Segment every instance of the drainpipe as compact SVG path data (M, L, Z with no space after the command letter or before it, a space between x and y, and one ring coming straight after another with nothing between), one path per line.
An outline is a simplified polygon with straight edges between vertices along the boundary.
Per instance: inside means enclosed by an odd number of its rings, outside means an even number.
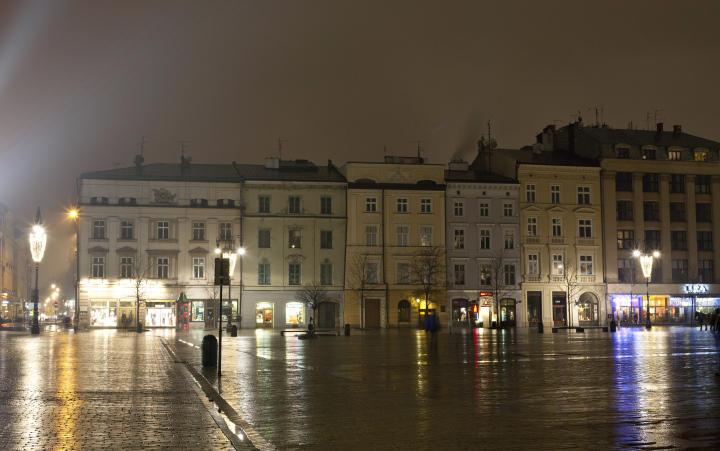
M383 234L382 245L382 266L383 282L385 286L386 302L386 330L389 322L389 286L387 282L386 273L386 245L385 220L386 211L385 198L385 189L383 188L381 192L382 194L382 230Z

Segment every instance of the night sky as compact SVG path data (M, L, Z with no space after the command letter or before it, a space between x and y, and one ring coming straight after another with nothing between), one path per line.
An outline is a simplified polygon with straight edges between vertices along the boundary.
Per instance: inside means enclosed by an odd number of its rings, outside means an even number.
M488 119L500 147L515 148L534 142L534 136L547 124L565 125L580 111L585 123L595 122L595 106L603 106L605 124L624 129L631 120L639 128L654 127L656 110L665 127L681 123L684 132L720 141L720 40L717 36L720 2L612 1L378 1L15 1L1 0L0 15L0 199L29 225L39 204L43 212L50 244L40 272L42 283L57 279L66 271L66 260L74 245L74 228L64 215L76 198L76 179L81 172L129 166L144 135L146 163L180 162L180 140L188 141L187 151L195 163L261 163L264 156L278 156L278 138L284 139L282 159L308 158L322 164L331 159L339 166L350 158L381 159L385 145L389 154L415 154L414 140L423 140L424 155L433 163L447 163L454 155L471 159L480 133L487 133Z

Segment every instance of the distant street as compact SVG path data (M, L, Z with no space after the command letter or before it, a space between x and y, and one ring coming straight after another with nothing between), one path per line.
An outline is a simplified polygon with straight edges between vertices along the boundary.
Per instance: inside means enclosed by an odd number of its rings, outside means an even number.
M592 331L537 334L528 330L441 332L437 352L429 352L425 333L414 330L352 331L352 335L303 340L268 330L242 330L236 339L223 335L223 375L219 384L214 369L200 367L200 347L204 331L151 330L142 334L112 330L81 332L50 327L35 336L22 332L0 332L0 449L345 449L606 449L614 447L637 449L720 447L720 377L714 376L718 358L711 332L686 327L625 328L614 334Z

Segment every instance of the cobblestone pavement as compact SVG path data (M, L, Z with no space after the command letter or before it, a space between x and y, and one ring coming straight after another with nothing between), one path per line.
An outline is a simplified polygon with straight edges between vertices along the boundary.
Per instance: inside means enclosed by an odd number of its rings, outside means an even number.
M240 449L491 449L613 449L720 449L720 377L714 377L718 358L711 332L681 327L654 327L650 333L641 328L624 329L615 334L593 331L538 334L526 330L441 333L437 351L429 349L424 333L415 330L351 331L353 335L304 340L267 330L240 331L239 338L223 337L223 375L219 383L214 368L201 368L199 350L204 331L155 330L142 334L113 331L45 332L39 336L10 332L0 334L0 449L180 448L199 449L233 449L229 436ZM244 438L240 446L232 431Z

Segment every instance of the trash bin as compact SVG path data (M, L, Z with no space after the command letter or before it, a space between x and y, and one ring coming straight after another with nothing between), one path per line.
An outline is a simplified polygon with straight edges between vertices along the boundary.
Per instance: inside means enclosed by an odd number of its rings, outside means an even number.
M136 327L138 333L142 333L143 329L143 327L142 322L138 321L137 325L137 329Z
M610 332L615 333L616 331L617 325L614 319L610 322Z
M233 325L231 329L231 337L237 337L237 329L238 329L236 325Z
M209 366L210 367L217 367L217 357L218 345L217 338L213 335L209 334L204 337L202 341L201 348L201 363L203 367Z
M542 321L538 322L538 333L544 333L544 327Z
M350 324L348 323L349 324L345 324L344 328L344 332L345 336L350 336Z

